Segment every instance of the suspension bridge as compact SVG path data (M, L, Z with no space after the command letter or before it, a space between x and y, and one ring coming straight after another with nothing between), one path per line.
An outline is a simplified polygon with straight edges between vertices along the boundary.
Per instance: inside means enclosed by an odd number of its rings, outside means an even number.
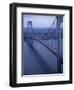
M54 72L58 73L62 73L62 69L61 65L63 65L63 58L61 54L60 53L60 49L61 41L63 45L63 32L62 34L63 30L62 32L63 28L60 28L62 23L63 23L63 20L61 16L56 16L56 17L51 25L47 30L46 32L41 31L39 32L35 32L35 28L32 27L32 21L29 21L28 24L27 32L24 33L24 41L29 44L32 48L32 50L35 50L36 47L34 47L34 42L38 42L40 44L50 52L54 55L52 56L55 56L57 59L56 58L57 62L57 66L56 64L57 68L57 71L54 71L54 68L52 72L49 73L56 73ZM52 46L55 45L55 40L57 44L56 45L56 51L55 48ZM45 61L42 60L40 59L43 63L44 62L43 64L43 67L44 65ZM31 74L32 73L32 74L36 72L32 72L30 73L28 72L27 74ZM56 26L54 29L53 27L55 23L56 25ZM51 65L50 64L51 68L52 68L55 66ZM45 67L46 65L48 69L49 68L46 64ZM49 54L49 58L53 55L50 56ZM48 70L50 69L46 70L46 71L50 71ZM47 42L52 41L49 43ZM62 53L64 52L62 51L61 51ZM38 54L37 55L40 57ZM53 64L52 62L51 64ZM25 73L24 71L23 73Z

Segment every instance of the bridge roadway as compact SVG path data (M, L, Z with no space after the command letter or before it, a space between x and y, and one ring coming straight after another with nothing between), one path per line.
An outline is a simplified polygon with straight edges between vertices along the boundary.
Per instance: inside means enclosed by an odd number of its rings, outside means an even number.
M57 73L57 54L50 49L50 50L40 41L36 39L35 38L35 42L34 40L33 43L26 42L28 41L26 39L23 45L23 54L24 52L23 59L24 57L23 64L24 64L23 67L24 65L23 69L24 67L23 74L27 75L36 74L46 74Z
M45 44L39 39L35 37L30 37L26 36L24 37L25 41L29 41L33 40L34 42L34 40L38 42L44 46L46 48L53 54L57 57L58 57L57 53L54 51L49 47ZM61 61L62 59L62 57L60 56Z

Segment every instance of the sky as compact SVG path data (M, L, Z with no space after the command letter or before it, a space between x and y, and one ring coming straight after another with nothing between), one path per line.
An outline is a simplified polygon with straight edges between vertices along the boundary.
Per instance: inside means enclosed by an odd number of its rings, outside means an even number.
M53 22L55 20L56 16L45 16L45 15L28 15L28 14L25 14L23 15L23 19L24 19L24 28L27 27L27 23L28 21L32 21L32 26L33 26L33 28L49 28ZM54 27L55 27L55 24L54 24ZM55 22L56 23L56 22Z

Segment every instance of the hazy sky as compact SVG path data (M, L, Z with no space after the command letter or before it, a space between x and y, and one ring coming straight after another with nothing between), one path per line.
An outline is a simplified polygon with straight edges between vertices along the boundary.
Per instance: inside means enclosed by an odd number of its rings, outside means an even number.
M24 15L23 18L24 16L23 20L24 18L24 27L27 27L27 21L32 21L32 24L35 29L36 27L39 28L46 28L50 27L53 21L55 20L56 16L49 16L37 15ZM54 26L55 28L55 25Z

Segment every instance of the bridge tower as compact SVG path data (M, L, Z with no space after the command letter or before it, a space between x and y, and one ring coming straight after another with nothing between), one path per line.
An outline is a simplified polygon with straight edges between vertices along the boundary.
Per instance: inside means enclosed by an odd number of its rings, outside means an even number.
M57 52L58 56L58 62L57 60L58 64L57 62L58 66L57 64L58 67L57 68L59 73L63 72L61 70L61 65L60 52L60 39L61 37L60 26L63 21L63 16L56 16L57 22L56 26L58 27L56 28L58 33L57 44L57 50L58 48Z
M29 31L32 30L32 21L28 21L27 26L27 27Z
M33 28L32 21L28 21L27 25L28 35L31 37L33 37ZM29 40L27 41L31 44L33 44L33 40Z

